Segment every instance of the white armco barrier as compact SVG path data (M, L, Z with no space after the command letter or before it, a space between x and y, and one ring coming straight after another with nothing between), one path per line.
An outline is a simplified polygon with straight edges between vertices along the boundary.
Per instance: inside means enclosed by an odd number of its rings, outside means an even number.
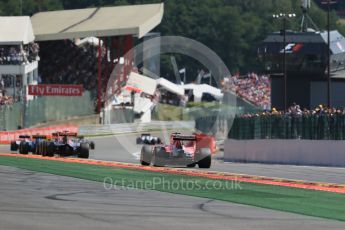
M224 144L224 161L247 162L267 163L276 164L308 165L311 165L341 167L345 167L345 141L321 140L239 140L227 139Z

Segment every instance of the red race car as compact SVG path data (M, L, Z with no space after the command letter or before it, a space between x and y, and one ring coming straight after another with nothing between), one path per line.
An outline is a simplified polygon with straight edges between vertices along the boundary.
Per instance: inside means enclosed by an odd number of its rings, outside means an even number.
M140 160L141 164L147 166L151 164L155 166L175 165L180 166L195 167L197 163L200 168L210 168L211 164L211 156L213 149L215 152L215 143L214 138L205 134L182 135L179 133L173 133L170 138L170 144L166 145L158 145L152 146L146 145L142 146Z

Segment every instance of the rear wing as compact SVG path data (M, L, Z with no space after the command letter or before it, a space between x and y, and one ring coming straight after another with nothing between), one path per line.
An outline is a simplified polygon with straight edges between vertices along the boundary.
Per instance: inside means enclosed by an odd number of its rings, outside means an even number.
M47 136L45 135L33 135L32 138L35 139L47 139Z
M61 136L67 136L76 137L79 135L76 133L62 132L54 132L56 133L52 133L52 136L56 137Z
M198 149L199 148L209 148L213 154L214 153L217 151L216 141L214 136L209 135L201 133L195 133L195 135Z
M149 133L143 133L142 132L141 137L147 136L151 136L151 134Z
M174 140L184 140L195 141L197 140L196 136L192 135L175 135L171 138Z

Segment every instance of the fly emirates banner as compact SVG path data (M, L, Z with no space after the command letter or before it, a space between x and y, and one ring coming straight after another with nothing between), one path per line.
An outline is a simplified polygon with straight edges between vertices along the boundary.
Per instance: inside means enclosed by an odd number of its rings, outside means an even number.
M84 90L82 85L72 85L52 84L41 84L37 85L29 85L28 90L29 95L38 96L82 96Z

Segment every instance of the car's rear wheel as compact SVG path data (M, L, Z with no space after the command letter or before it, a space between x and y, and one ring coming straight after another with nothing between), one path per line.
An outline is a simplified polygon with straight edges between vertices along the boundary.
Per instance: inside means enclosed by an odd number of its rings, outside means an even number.
M42 156L48 156L47 150L46 146L47 148L47 142L42 142L41 144L41 148Z
M22 154L27 155L29 151L29 144L23 141L20 143L19 150L20 154Z
M211 164L211 152L209 148L202 148L200 151L199 155L198 156L198 164L199 168L210 168Z
M95 144L92 140L90 143L90 149L93 150L95 149Z
M142 146L140 157L140 161L141 165L145 166L149 166L151 164L152 156L152 150L151 146L147 146L146 145Z
M39 151L39 146L40 142L37 142L35 146L34 153L34 154L39 155L40 154Z
M158 167L162 167L166 165L166 159L165 159L167 155L167 154L164 148L158 148L160 147L156 148L155 148L153 153L152 162L153 166Z
M43 155L41 156L46 156L46 152L44 152L44 147L43 146L45 142L40 142L38 145L38 154Z
M18 150L18 146L15 141L12 141L10 145L10 151L17 151Z
M51 143L47 142L44 142L44 145L46 156L53 157L55 152L55 147L54 143L50 142Z
M188 164L187 167L190 168L194 168L196 165L196 163L191 163L193 164Z
M136 144L143 144L143 141L141 137L137 137L139 138L136 138Z
M89 158L89 144L87 143L81 143L80 146L80 148L78 156L80 158L85 158L85 159Z
M19 145L18 150L19 148L19 153L22 154L23 154L24 143L22 142L20 142Z

